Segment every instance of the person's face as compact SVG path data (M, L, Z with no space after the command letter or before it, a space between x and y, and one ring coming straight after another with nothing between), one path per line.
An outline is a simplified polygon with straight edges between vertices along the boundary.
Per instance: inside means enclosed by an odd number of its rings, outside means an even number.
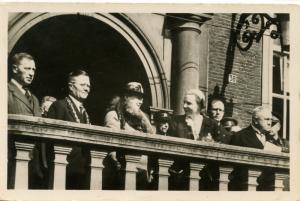
M213 119L217 121L221 121L224 115L224 104L220 101L214 101L216 102L212 102L211 107L211 115Z
M126 111L130 113L134 113L140 110L140 108L143 103L143 98L142 96L134 95L128 95L130 96L125 96L125 99Z
M36 68L35 66L35 62L32 60L25 58L19 61L19 64L13 66L13 69L14 77L21 85L26 86L30 85L32 82L34 78Z
M84 101L87 98L90 91L90 82L89 77L84 75L79 75L81 76L74 77L72 82L71 82L69 86L70 92L71 95L75 98L80 101Z
M262 110L264 111L261 111L255 120L254 119L256 127L262 131L262 132L266 131L270 131L271 130L272 120L272 116L271 111L266 110Z
M198 106L198 105L196 101L196 97L193 95L189 94L185 96L184 99L183 109L184 109L186 115L192 115L198 113L199 113L200 109Z
M160 133L165 134L166 134L169 128L169 123L167 122L162 122L158 124L158 128Z

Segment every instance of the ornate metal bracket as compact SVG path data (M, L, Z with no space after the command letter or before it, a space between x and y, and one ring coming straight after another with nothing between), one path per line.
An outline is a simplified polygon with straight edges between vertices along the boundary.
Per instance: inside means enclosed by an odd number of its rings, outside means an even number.
M270 32L270 36L272 39L276 39L280 37L280 41L282 41L280 20L277 18L273 18L271 17L267 14L241 14L239 21L236 28L236 42L239 49L243 51L247 51L252 46L253 42L254 41L258 43L261 39L265 31L271 27L273 25L275 25L274 29Z

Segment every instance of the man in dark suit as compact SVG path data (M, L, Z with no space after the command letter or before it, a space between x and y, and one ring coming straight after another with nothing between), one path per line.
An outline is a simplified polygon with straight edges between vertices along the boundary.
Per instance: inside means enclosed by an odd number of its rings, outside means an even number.
M68 77L68 95L63 99L57 101L52 104L48 112L48 118L58 119L68 121L86 124L90 124L89 116L84 107L83 103L86 99L90 91L90 82L89 75L85 71L79 70L70 73ZM90 158L87 148L77 147L73 147L71 152L67 159L69 163L67 167L67 176L66 189L88 189L89 170L88 165Z
M38 99L36 97L28 88L31 84L34 78L36 69L35 62L32 56L26 53L18 53L12 56L11 63L12 77L8 84L8 114L19 114L31 116L41 116L41 113ZM31 189L42 188L43 179L44 175L41 169L39 147L41 145L37 142L33 151L33 158L29 164L29 188ZM13 188L14 185L12 179L14 173L13 167L15 166L11 163L14 153L8 156L10 159L8 165L8 188ZM9 139L9 144L10 150L13 150L13 144Z
M281 152L282 148L282 142L278 134L279 133L272 132L271 125L272 127L272 113L270 109L266 107L260 106L253 110L252 119L251 125L245 128L238 132L232 139L231 144L239 146L261 149L278 152ZM238 167L232 174L232 179L230 187L234 190L247 190L247 180L248 176L246 167ZM258 179L258 186L257 190L274 190L274 173L271 169L263 170L262 175Z

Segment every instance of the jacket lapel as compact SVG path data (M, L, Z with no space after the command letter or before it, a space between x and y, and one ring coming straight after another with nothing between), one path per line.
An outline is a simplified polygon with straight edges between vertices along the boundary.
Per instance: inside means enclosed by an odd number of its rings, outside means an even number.
M13 83L9 82L8 87L10 91L11 91L13 95L21 101L32 111L34 110L34 107L30 104L28 100L25 96ZM36 104L35 102L34 104Z
M255 147L263 149L264 147L264 146L260 140L258 138L256 134L256 132L250 125L249 130L249 135L250 133L249 138L248 140L253 143L253 147Z

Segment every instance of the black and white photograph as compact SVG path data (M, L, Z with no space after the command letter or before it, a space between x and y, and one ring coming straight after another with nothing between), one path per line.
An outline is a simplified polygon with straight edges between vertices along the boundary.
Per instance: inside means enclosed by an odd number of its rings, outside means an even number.
M134 9L128 11L97 9L90 5L87 10L75 5L72 9L53 8L48 10L46 5L41 4L41 10L24 6L14 10L13 6L2 7L6 12L6 18L2 19L7 44L1 47L1 58L6 59L2 70L4 78L2 96L6 128L3 132L2 144L5 148L1 170L3 176L2 187L7 194L2 200L9 200L14 192L35 192L39 195L44 192L49 196L52 192L94 194L109 193L114 194L130 192L157 193L167 192L170 197L163 200L177 200L174 193L203 195L210 192L216 197L225 191L229 194L247 192L248 200L250 193L292 193L293 177L290 160L293 147L292 138L299 143L299 134L291 131L291 122L297 123L299 119L290 119L290 112L295 109L291 104L293 95L291 78L293 71L291 40L292 35L290 23L293 16L288 9L271 11L260 9L229 9L222 12L206 9L201 12L196 10L178 9L174 10L158 9L140 12ZM299 152L292 156L298 160ZM44 199L51 200L51 196Z

